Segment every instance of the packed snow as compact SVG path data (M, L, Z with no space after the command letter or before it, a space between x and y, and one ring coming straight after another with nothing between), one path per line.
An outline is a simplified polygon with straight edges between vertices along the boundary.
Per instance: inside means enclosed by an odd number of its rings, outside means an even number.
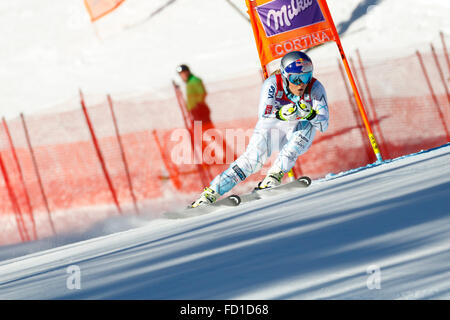
M140 227L0 262L0 298L5 299L450 299L450 144L440 148L385 163L335 175L316 181L308 188L290 192L278 197L269 197L237 207L183 220L155 219ZM73 270L77 272L77 281L72 284Z
M181 220L169 220L148 212L139 217L118 217L102 222L83 234L62 235L24 244L0 247L0 299L351 299L450 299L450 148L448 144L443 147L384 163L333 174L314 182L311 187L193 218ZM228 79L258 71L259 62L250 25L228 2L219 0L127 1L115 11L92 25L81 0L51 1L0 1L0 34L4 40L0 56L3 65L0 74L0 115L12 118L23 112L59 112L53 106L76 100L79 87L89 94L135 95L152 93L155 98L173 93L160 89L176 78L175 65L186 62L207 82ZM329 6L347 52L358 49L367 57L405 55L439 40L439 31L450 34L449 14L450 2L441 0L328 0ZM329 43L308 52L319 66L334 63L339 55L333 43ZM81 288L71 288L69 281L73 270L79 270ZM242 13L246 11L244 1L232 0Z

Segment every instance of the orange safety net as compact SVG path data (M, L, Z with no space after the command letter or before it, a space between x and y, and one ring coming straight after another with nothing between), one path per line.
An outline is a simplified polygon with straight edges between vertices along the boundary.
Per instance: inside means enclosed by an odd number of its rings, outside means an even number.
M203 162L194 163L191 151L191 143L172 87L162 88L174 97L155 101L150 94L136 98L118 99L112 98L123 150L121 150L106 97L86 97L87 109L109 177L123 212L133 212L133 199L127 175L126 164L136 199L142 211L159 213L171 206L181 207L191 202L205 186L200 177L204 169L212 177L224 170L235 158L244 152L257 119L257 108L261 83L260 74L255 74L224 81L205 84L209 93L207 100L215 130L197 130L195 139ZM24 119L29 137L29 146L23 123L20 118L6 121L11 140L4 125L0 126L0 153L11 189L9 191L3 172L0 176L0 244L13 243L50 235L54 232L78 231L107 216L119 214L80 106L63 112L42 114L25 115ZM422 55L433 91L429 88L420 63L415 53L405 57L393 59L351 59L356 79L361 89L361 95L367 107L368 118L378 139L384 160L439 146L449 142L450 107L448 94L431 55ZM307 175L314 179L372 163L376 160L345 76L339 65L323 66L316 62L315 77L322 82L327 92L330 114L330 127L324 134L318 133L309 151L299 157L295 169L297 175ZM261 170L232 190L237 193L251 190L264 175L276 153ZM437 56L441 66L445 66L445 54L439 51ZM224 157L219 154L226 141L228 148ZM11 190L18 204L18 210L12 202ZM446 80L450 71L441 69ZM79 105L78 98L69 104Z
M93 22L101 18L109 13L114 10L124 2L126 0L84 0L85 5L89 14L91 18L92 23Z

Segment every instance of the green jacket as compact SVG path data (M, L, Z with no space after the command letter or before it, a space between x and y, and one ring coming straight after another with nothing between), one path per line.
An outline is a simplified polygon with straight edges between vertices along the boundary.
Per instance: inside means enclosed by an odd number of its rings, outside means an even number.
M188 111L190 111L195 108L200 104L205 103L206 91L206 90L201 79L191 74L186 84L187 106Z

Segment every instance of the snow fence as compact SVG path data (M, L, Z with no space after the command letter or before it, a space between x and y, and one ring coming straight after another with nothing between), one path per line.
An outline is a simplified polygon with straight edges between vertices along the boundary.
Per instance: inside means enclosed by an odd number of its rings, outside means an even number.
M224 81L206 84L213 125L194 127L191 135L180 110L182 91L169 85L166 89L171 98L157 99L150 94L132 98L101 97L88 95L59 106L44 114L23 115L19 118L1 122L0 135L0 244L31 240L60 232L80 230L109 215L136 213L143 211L161 212L171 205L183 206L190 202L214 176L223 170L244 151L256 122L257 108L262 79L258 73ZM441 145L449 142L449 101L448 84L450 77L450 68L446 51L429 54L414 53L406 57L382 60L366 60L357 53L350 60L372 128L377 139L384 159L389 159ZM342 67L336 62L324 67L316 66L316 76L324 85L327 91L330 113L330 126L325 134L318 133L310 150L299 158L294 169L297 176L304 175L316 178L362 166L376 161ZM248 191L261 179L272 162L273 156L260 173L250 177L236 188L235 193Z

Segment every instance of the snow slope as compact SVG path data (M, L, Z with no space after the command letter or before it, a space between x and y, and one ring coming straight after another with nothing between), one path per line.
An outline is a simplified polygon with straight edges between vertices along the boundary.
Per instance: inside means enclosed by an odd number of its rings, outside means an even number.
M15 117L21 112L32 113L54 106L58 108L45 111L52 112L60 111L62 106L78 107L78 88L82 88L86 94L103 95L108 92L114 96L151 94L156 98L173 93L160 88L169 86L172 78L176 78L175 66L180 63L188 63L194 72L203 77L206 82L233 78L243 74L255 74L259 69L259 62L251 28L247 20L235 11L225 0L128 0L115 11L92 26L82 0L55 1L51 0L21 0L17 1L0 1L0 35L3 41L0 53L0 116ZM433 41L440 49L439 30L450 35L450 22L448 18L450 2L445 0L327 0L348 55L358 47L364 57L391 56L398 53L409 54ZM336 47L330 43L309 52L318 66L334 64L338 55ZM245 0L231 0L242 12L246 13Z
M0 262L0 299L268 299L450 299L450 143L442 147L382 164L335 175L314 182L310 188L291 192L277 198L268 198L210 214L184 220L157 219L137 228L44 251L6 261ZM79 266L81 278L81 289L70 290L66 287L68 266ZM368 271L379 270L380 288L370 290L367 284L371 276Z

